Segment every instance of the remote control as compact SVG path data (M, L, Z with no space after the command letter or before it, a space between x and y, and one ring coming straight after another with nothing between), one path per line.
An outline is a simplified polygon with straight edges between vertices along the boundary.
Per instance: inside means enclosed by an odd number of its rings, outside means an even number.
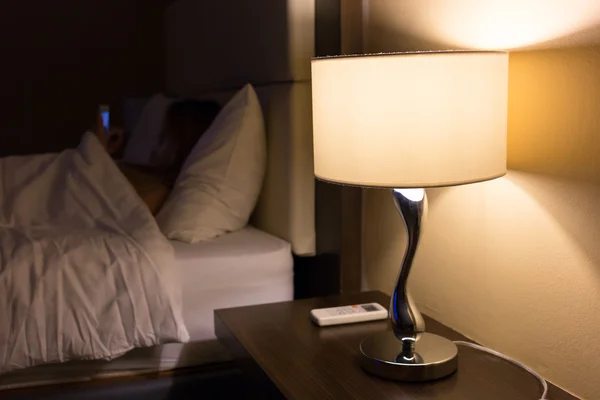
M311 310L311 315L313 322L320 326L328 326L378 320L387 318L388 314L387 309L377 303L369 303L365 304L353 305L346 306L316 309Z

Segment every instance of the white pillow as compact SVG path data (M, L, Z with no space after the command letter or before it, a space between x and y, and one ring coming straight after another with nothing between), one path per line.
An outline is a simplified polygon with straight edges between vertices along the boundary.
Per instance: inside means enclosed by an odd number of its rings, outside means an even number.
M152 166L152 154L160 145L160 137L167 109L173 100L160 93L151 97L145 105L139 120L129 138L124 153L123 159L126 163L149 166Z
M161 229L168 238L193 243L213 238L227 232L238 230L245 226L256 204L261 188L266 166L266 141L264 123L260 104L252 85L246 85L234 96L220 112L210 127L197 143L188 157L178 177L170 196L156 218Z

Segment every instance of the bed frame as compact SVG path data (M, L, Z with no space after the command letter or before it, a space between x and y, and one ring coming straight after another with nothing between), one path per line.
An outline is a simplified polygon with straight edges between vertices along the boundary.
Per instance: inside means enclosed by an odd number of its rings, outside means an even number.
M13 400L39 399L50 400L95 400L116 399L149 400L179 399L222 398L248 398L244 394L246 385L242 373L233 362L228 362L168 371L142 374L124 377L107 378L59 385L42 386L4 391L0 392L2 399Z

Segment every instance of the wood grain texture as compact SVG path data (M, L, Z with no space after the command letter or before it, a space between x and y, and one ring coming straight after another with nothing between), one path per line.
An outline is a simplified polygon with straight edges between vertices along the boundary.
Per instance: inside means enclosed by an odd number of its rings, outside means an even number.
M341 13L341 46L342 54L359 54L363 52L363 6L364 0L341 0L340 15Z
M341 293L359 292L361 290L362 272L362 190L359 188L345 186L341 188L341 226L340 239L341 245L340 258L340 285Z
M470 348L459 347L459 371L446 379L422 384L402 383L383 380L367 374L358 366L359 344L364 337L388 328L387 321L319 328L310 321L310 309L368 302L378 302L383 305L389 304L389 297L380 292L368 292L263 305L220 310L215 310L215 329L217 336L233 353L236 358L242 361L241 366L262 390L272 384L267 393L253 393L258 397L266 398L272 396L293 399L391 399L414 400L433 399L456 400L528 400L539 399L542 389L536 379L518 367L506 361ZM430 318L426 318L427 330L453 340L467 340L463 336ZM571 400L576 398L551 385L549 395L552 400Z
M340 283L341 293L357 292L361 290L362 270L362 189L353 187L341 187L341 221L340 244L341 267L340 272ZM340 18L341 54L359 54L363 52L363 43L362 39L363 29L363 0L340 0Z

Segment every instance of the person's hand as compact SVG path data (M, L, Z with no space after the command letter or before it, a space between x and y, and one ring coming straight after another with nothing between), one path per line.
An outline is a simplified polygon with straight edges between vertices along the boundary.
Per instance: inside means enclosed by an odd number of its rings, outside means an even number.
M114 127L109 130L107 137L107 142L106 149L109 154L113 155L120 151L124 144L125 138L125 133L123 129L118 127Z

